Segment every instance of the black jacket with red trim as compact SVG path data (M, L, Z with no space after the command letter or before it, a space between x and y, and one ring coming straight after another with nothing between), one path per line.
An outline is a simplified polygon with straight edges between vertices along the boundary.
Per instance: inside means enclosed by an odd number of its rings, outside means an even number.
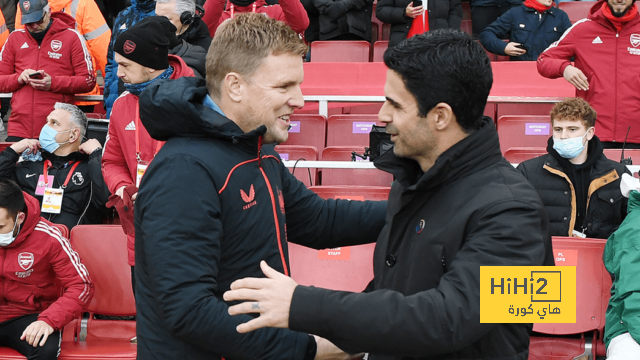
M166 142L145 173L136 201L135 218L136 237L135 242L138 358L209 359L304 359L309 341L308 334L284 329L262 329L246 334L238 334L236 326L249 320L248 315L230 316L222 295L234 280L246 277L264 277L258 265L261 259L282 273L289 274L287 240L317 249L374 242L384 223L386 202L324 200L308 189L285 168L272 146L262 148L261 139L267 128L262 126L246 134L231 120L202 104L207 92L204 79L181 78L152 84L140 96L140 119L152 138Z

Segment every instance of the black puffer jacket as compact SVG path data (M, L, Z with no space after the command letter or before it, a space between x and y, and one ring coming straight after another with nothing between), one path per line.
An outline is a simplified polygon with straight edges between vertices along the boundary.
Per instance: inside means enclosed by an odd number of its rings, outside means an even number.
M350 34L355 35L367 41L371 41L371 21L373 6L373 0L311 0L314 7L320 12L319 21L319 40L329 40L341 35L345 35Z
M319 335L352 352L365 351L371 353L371 359L476 359L527 360L531 324L500 324L480 323L480 266L521 266L554 265L546 213L534 187L502 157L495 128L491 119L485 117L484 126L441 154L431 169L424 174L416 161L396 157L391 150L375 161L376 167L394 174L396 178L390 193L385 226L378 239L374 255L374 280L369 286L370 293L360 294L298 286L294 292L289 317L289 328Z
M389 43L389 47L393 47L406 38L414 18L407 17L405 12L407 6L414 0L379 0L376 6L376 17L382 22L391 24ZM428 0L428 6L429 30L452 28L453 29L460 29L463 14L461 0ZM427 6L427 0L423 1Z
M158 81L150 85L140 96L140 119L153 138L167 141L150 165L142 181L136 202L135 217L136 239L135 244L138 359L162 358L176 360L221 359L304 359L309 339L308 334L282 329L263 329L246 334L238 334L236 326L249 320L249 316L230 316L222 296L234 280L246 277L264 277L259 267L260 259L279 271L289 273L287 241L318 248L374 242L383 226L386 202L368 202L337 200L323 200L309 190L284 167L273 147L261 147L262 137L266 130L264 126L245 134L235 123L202 104L207 92L204 79L182 78L174 81Z
M623 173L630 173L626 166L617 162L607 159L604 155L602 146L598 137L594 136L589 142L587 162L582 167L576 168L568 160L561 157L553 147L553 139L549 139L547 150L549 154L523 162L518 166L518 170L531 182L538 192L549 215L551 234L555 236L571 236L574 229L579 232L584 231L587 237L607 239L619 226L627 214L627 199L620 192L620 178ZM587 215L581 223L577 223L577 214L580 208L586 208ZM588 181L583 184L574 183L582 180L584 171Z
M193 22L186 31L178 36L178 40L184 40L188 43L194 45L199 46L208 51L210 45L212 40L209 30L205 23L199 18L194 18Z
M193 70L196 77L203 78L206 76L206 59L207 51L199 46L191 44L182 39L179 44L169 50L169 54L178 56Z

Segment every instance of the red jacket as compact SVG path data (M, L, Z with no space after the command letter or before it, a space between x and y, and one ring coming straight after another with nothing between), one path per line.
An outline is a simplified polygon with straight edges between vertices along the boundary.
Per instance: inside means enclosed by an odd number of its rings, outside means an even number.
M88 306L94 291L87 269L80 261L78 254L72 249L69 242L52 223L40 217L40 204L36 199L24 193L27 210L27 216L15 241L6 247L0 247L0 322L28 314L41 313L37 320L42 320L58 331L72 320L80 315ZM65 292L60 297L60 287L55 284L58 280Z
M105 182L111 193L115 194L120 187L135 184L137 168L135 131L137 114L135 113L139 97L125 91L114 103L111 114L110 122L102 159L103 174ZM141 159L148 162L152 160L158 148L158 141L152 139L140 121L139 136ZM173 67L174 71L170 78L174 79L185 76L194 77L193 70L187 66L181 58L173 55L169 55L169 65ZM128 259L131 266L135 265L134 246L135 236L128 235Z
M278 5L267 6L264 0L255 0L256 9L255 13L264 13L271 18L284 22L290 26L296 33L302 34L309 25L309 19L306 11L299 0L280 0ZM211 36L214 36L216 30L221 23L231 17L230 11L224 11L225 7L225 0L210 0L205 2L204 6L205 12L203 20L208 26ZM253 11L253 4L243 7L234 7L235 13L245 13ZM226 9L230 8L231 2L227 2Z
M29 138L37 138L56 102L73 103L73 94L88 92L93 89L96 83L91 56L85 44L84 39L75 29L75 20L70 16L61 12L51 14L52 23L40 46L25 28L11 33L0 54L0 92L14 93L11 102L12 112L9 120L8 135ZM17 79L25 69L43 70L52 77L50 91L37 91L29 85L20 84Z
M594 5L588 18L579 21L566 31L563 36L540 55L537 61L538 70L541 75L550 78L562 77L566 67L571 64L569 59L575 56L575 66L583 72L589 81L589 91L576 90L576 95L586 100L597 111L596 133L601 140L623 142L629 126L631 126L628 141L634 143L640 143L640 126L638 122L640 111L640 40L640 15L636 14L632 20L625 24L619 34L614 26L603 14L601 8L604 1L602 0Z

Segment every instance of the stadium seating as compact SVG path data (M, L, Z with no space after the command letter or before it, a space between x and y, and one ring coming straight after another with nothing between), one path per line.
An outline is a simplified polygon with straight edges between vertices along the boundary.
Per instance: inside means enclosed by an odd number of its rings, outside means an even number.
M321 185L346 185L369 186L391 186L393 179L392 175L377 169L331 169L326 168L322 170ZM354 151L359 154L364 154L364 147L353 146L341 147L336 146L334 147L328 147L323 150L322 159L328 161L350 161L352 152Z
M547 116L548 121L550 121L549 115L552 108L554 104L548 103L500 103L497 107L497 117L513 115L543 115Z
M498 119L497 125L497 129L500 141L501 150L504 155L507 150L514 147L542 147L546 148L548 138L552 135L552 131L548 116L536 115L524 116L503 116Z
M0 152L5 150L5 149L13 144L13 142L0 142Z
M559 4L558 8L566 12L572 24L588 16L591 8L597 1L566 1Z
M369 134L371 130L371 125L374 124L384 127L384 123L380 122L377 114L359 114L357 115L336 115L330 116L327 122L327 146L369 146Z
M577 356L592 354L587 359L595 359L595 354L603 354L601 340L605 323L605 314L610 295L611 279L602 262L602 257L606 239L585 239L558 237L553 237L553 243L554 255L556 266L576 266L576 323L548 324L534 324L534 333L531 337L529 360L565 360L582 359Z
M640 165L640 149L624 149L624 158L631 158L633 165ZM620 149L604 149L604 154L608 159L619 162L621 158L622 150Z
M104 117L104 115L99 113L85 113L86 117L92 119L103 119Z
M472 35L472 25L471 20L462 20L461 24L460 29L470 35Z
M506 160L513 164L518 164L530 159L547 154L546 148L542 147L512 147L507 150L504 154Z
M370 43L366 41L337 41L314 41L311 45L311 62L369 62L370 54Z
M288 140L281 144L286 145L299 145L312 146L319 150L324 149L326 142L326 124L327 120L324 116L317 114L293 114L290 118L290 122L291 128L289 132Z
M279 145L275 147L275 149L283 160L317 161L318 156L318 152L317 148L312 146L292 145ZM318 184L318 169L300 168L295 168L289 168L290 172L295 175L296 178L304 183L308 187Z
M373 46L373 52L372 61L375 62L383 62L383 58L384 54L388 47L388 41L384 40L386 41L376 41Z

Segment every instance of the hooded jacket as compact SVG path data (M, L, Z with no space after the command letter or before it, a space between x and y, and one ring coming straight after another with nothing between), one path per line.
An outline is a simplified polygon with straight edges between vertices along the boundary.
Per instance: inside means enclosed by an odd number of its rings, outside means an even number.
M478 359L527 360L531 324L510 324L480 323L480 266L537 266L554 264L546 214L535 190L501 155L496 130L491 119L485 118L482 127L441 154L430 169L424 174L415 160L397 157L391 150L374 161L375 166L394 175L396 179L390 192L385 225L377 241L374 256L374 279L364 294L297 286L293 295L289 316L289 327L294 330L312 333L325 338L350 353L369 352L371 359Z
M267 5L264 0L255 0L256 9L256 13L264 13L269 17L286 23L297 33L302 34L309 25L308 15L299 0L279 0L279 4L273 5ZM207 0L204 5L205 13L202 19L209 29L211 36L215 35L216 30L221 23L231 17L230 11L225 9L229 9L231 5L231 1L221 0ZM246 6L234 6L235 13L253 12L253 4Z
M611 297L607 308L604 341L607 347L612 339L627 332L634 338L636 342L640 341L640 311L637 305L640 301L640 284L636 276L640 270L640 238L638 234L640 230L640 193L636 191L631 191L628 203L628 215L615 233L610 236L606 243L603 256L604 265L612 278Z
M10 179L18 183L22 190L34 197L42 204L43 196L35 194L39 179L44 170L44 160L50 160L51 164L47 175L55 177L51 187L61 188L69 177L69 181L64 189L63 201L60 214L51 214L47 213L42 215L52 222L65 225L70 231L75 226L79 224L95 223L97 219L89 219L93 214L94 218L100 210L104 209L110 195L109 191L103 179L101 166L102 150L98 149L89 155L77 152L61 157L41 150L43 161L24 161L17 163L21 156L8 146L0 155L0 178ZM79 162L73 173L68 175L75 162Z
M56 102L72 103L75 94L91 91L96 83L91 56L80 33L75 30L75 20L67 14L59 12L51 15L52 22L40 46L27 30L22 29L12 32L0 54L0 92L13 94L11 101L12 112L9 120L8 135L25 138L37 138ZM49 91L39 91L27 84L19 84L18 79L25 69L42 70L51 76L51 86Z
M137 173L136 144L136 119L138 115L136 111L139 97L128 92L124 92L115 102L104 147L102 161L104 180L111 193L115 194L120 187L136 184ZM150 137L145 127L138 123L142 128L138 129L141 157L142 161L149 162L154 159L154 155L161 144ZM176 79L183 76L193 77L195 73L185 64L182 59L173 55L169 55L169 65L175 69L170 79ZM136 238L132 235L128 235L128 263L134 267L134 242Z
M108 47L107 60L107 64L105 68L104 85L104 105L106 112L107 118L110 118L112 108L113 104L120 94L118 85L121 81L117 75L118 65L115 61L113 48L117 37L137 22L146 17L155 15L155 0L131 0L131 5L119 13L116 18L113 25L112 30L111 40Z
M27 216L21 227L16 240L8 246L0 247L0 323L24 315L39 313L38 319L47 323L55 330L59 330L86 310L93 295L94 289L86 268L80 261L78 254L73 250L68 240L62 236L59 230L48 221L40 217L40 205L36 199L25 193L26 211ZM61 296L61 289L65 289Z
M202 78L206 77L206 60L207 50L199 46L191 44L184 40L181 40L178 44L169 50L169 54L175 55L181 58L194 72L194 76Z
M549 139L547 148L548 154L521 163L517 168L531 183L538 192L548 214L552 236L573 236L573 231L584 232L587 237L606 239L616 230L626 215L627 200L620 191L620 177L629 171L625 165L608 159L604 156L602 145L596 135L588 142L588 160L580 166L576 167L567 159L561 157L553 147L553 137ZM582 223L577 223L579 208L587 209ZM585 183L575 184L582 181L585 177L590 180Z
M571 64L570 60L575 57L575 66L585 74L589 83L589 91L576 90L576 96L583 98L595 109L598 115L596 122L596 132L602 141L623 142L630 126L628 142L640 144L640 126L637 126L637 117L640 112L640 76L637 65L640 60L640 39L636 38L640 31L640 15L636 14L634 18L625 24L619 33L613 24L606 18L601 9L604 0L600 0L592 7L588 18L576 22L563 36L540 55L537 65L539 73L544 77L553 78L562 77L565 68Z
M393 47L403 41L407 36L414 18L407 17L405 13L407 5L413 0L379 0L376 6L376 17L382 22L391 24L389 39L389 47ZM451 29L460 29L463 13L461 2L460 0L428 0L427 6L428 12L429 30L453 28Z
M159 81L143 92L140 101L141 119L151 136L160 141L167 141L147 170L136 200L135 220L136 236L136 280L138 359L151 359L159 354L168 359L304 359L309 341L308 335L284 329L265 328L246 334L238 334L236 326L252 318L246 315L230 316L223 294L234 280L246 277L264 277L258 265L261 259L278 271L289 275L288 241L318 249L374 242L382 226L387 202L324 200L309 190L286 169L272 146L262 147L262 137L267 129L263 125L245 134L234 122L203 104L207 91L204 79L182 78L175 81Z
M509 57L513 61L535 61L538 57L549 45L558 40L571 25L568 15L562 10L556 7L552 7L541 14L535 9L522 5L511 9L501 16L479 34L479 39L484 48L495 54L502 55L507 55L504 51L508 44L501 39L509 38L509 42L516 42L524 45L527 51L524 55Z
M186 31L178 36L178 40L183 40L190 44L201 47L207 52L211 43L212 39L207 26L201 18L194 17L193 22L187 29Z

